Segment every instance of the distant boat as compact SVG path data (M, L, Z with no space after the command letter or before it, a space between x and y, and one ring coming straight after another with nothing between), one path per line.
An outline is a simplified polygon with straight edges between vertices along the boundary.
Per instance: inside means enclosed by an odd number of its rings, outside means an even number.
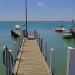
M26 24L22 25L22 26L26 26L24 25Z
M72 19L72 24L70 30L71 31L73 36L75 37L75 24L73 20Z
M20 30L19 25L16 25L16 26L15 30L11 30L11 35L16 38L19 37L20 33L20 32L19 28Z
M65 31L62 33L63 37L64 38L72 38L72 33L69 31Z
M61 26L60 26L56 29L54 30L58 32L63 32L67 30Z

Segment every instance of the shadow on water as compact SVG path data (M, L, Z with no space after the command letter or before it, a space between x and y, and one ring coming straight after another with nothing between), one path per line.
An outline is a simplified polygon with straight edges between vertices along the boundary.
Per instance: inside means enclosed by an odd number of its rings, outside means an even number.
M63 34L60 32L54 32L58 35L61 36Z
M71 46L71 47L75 48L75 38L68 39L62 38L62 40L65 46L67 47Z

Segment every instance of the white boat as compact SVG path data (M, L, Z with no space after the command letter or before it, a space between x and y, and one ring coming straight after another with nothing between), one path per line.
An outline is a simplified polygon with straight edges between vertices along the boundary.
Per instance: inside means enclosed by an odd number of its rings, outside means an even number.
M70 31L66 31L62 33L64 39L65 38L72 38L72 33Z
M58 32L62 32L66 31L66 29L61 27L58 28L54 30Z

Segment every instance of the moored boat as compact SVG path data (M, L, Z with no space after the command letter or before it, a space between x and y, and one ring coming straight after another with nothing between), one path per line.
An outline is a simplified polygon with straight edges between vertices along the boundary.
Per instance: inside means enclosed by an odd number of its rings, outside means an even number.
M72 38L72 33L70 31L66 31L62 33L64 39L65 38Z
M54 30L58 32L62 32L66 31L66 29L62 27L60 27L56 29Z
M15 30L11 30L11 35L15 37L15 38L19 37L20 33L20 30L19 25L16 25L16 26Z
M15 31L11 30L11 35L16 38L19 37L19 33L18 35Z

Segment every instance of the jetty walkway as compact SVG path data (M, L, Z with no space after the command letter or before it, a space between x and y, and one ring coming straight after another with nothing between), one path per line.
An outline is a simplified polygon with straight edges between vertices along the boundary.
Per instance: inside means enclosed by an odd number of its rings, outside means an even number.
M18 70L17 71L17 75L51 75L50 71L47 65L43 56L40 51L40 49L37 43L36 39L30 39L24 38L25 40L24 44L22 50L23 48L21 58L19 64Z
M47 46L46 41L45 43L41 37L40 39L40 36L37 31L33 31L35 32L30 32L28 35L28 37L24 37L24 34L23 33L20 35L19 36L14 43L14 48L13 50L9 50L7 46L4 46L3 51L3 64L5 65L6 69L6 75L54 75L54 51L52 48L51 53L52 53L51 58L51 70L50 70L48 65L47 64L46 59L47 61ZM11 51L13 51L13 55L12 53ZM46 48L43 48L44 47ZM43 50L44 49L46 50Z
M20 52L18 54L17 58L13 71L13 75L52 75L48 66L42 53L41 52L40 48L38 44L37 39L36 40L33 34L32 34L27 37L29 38L26 38L24 37L21 47Z

